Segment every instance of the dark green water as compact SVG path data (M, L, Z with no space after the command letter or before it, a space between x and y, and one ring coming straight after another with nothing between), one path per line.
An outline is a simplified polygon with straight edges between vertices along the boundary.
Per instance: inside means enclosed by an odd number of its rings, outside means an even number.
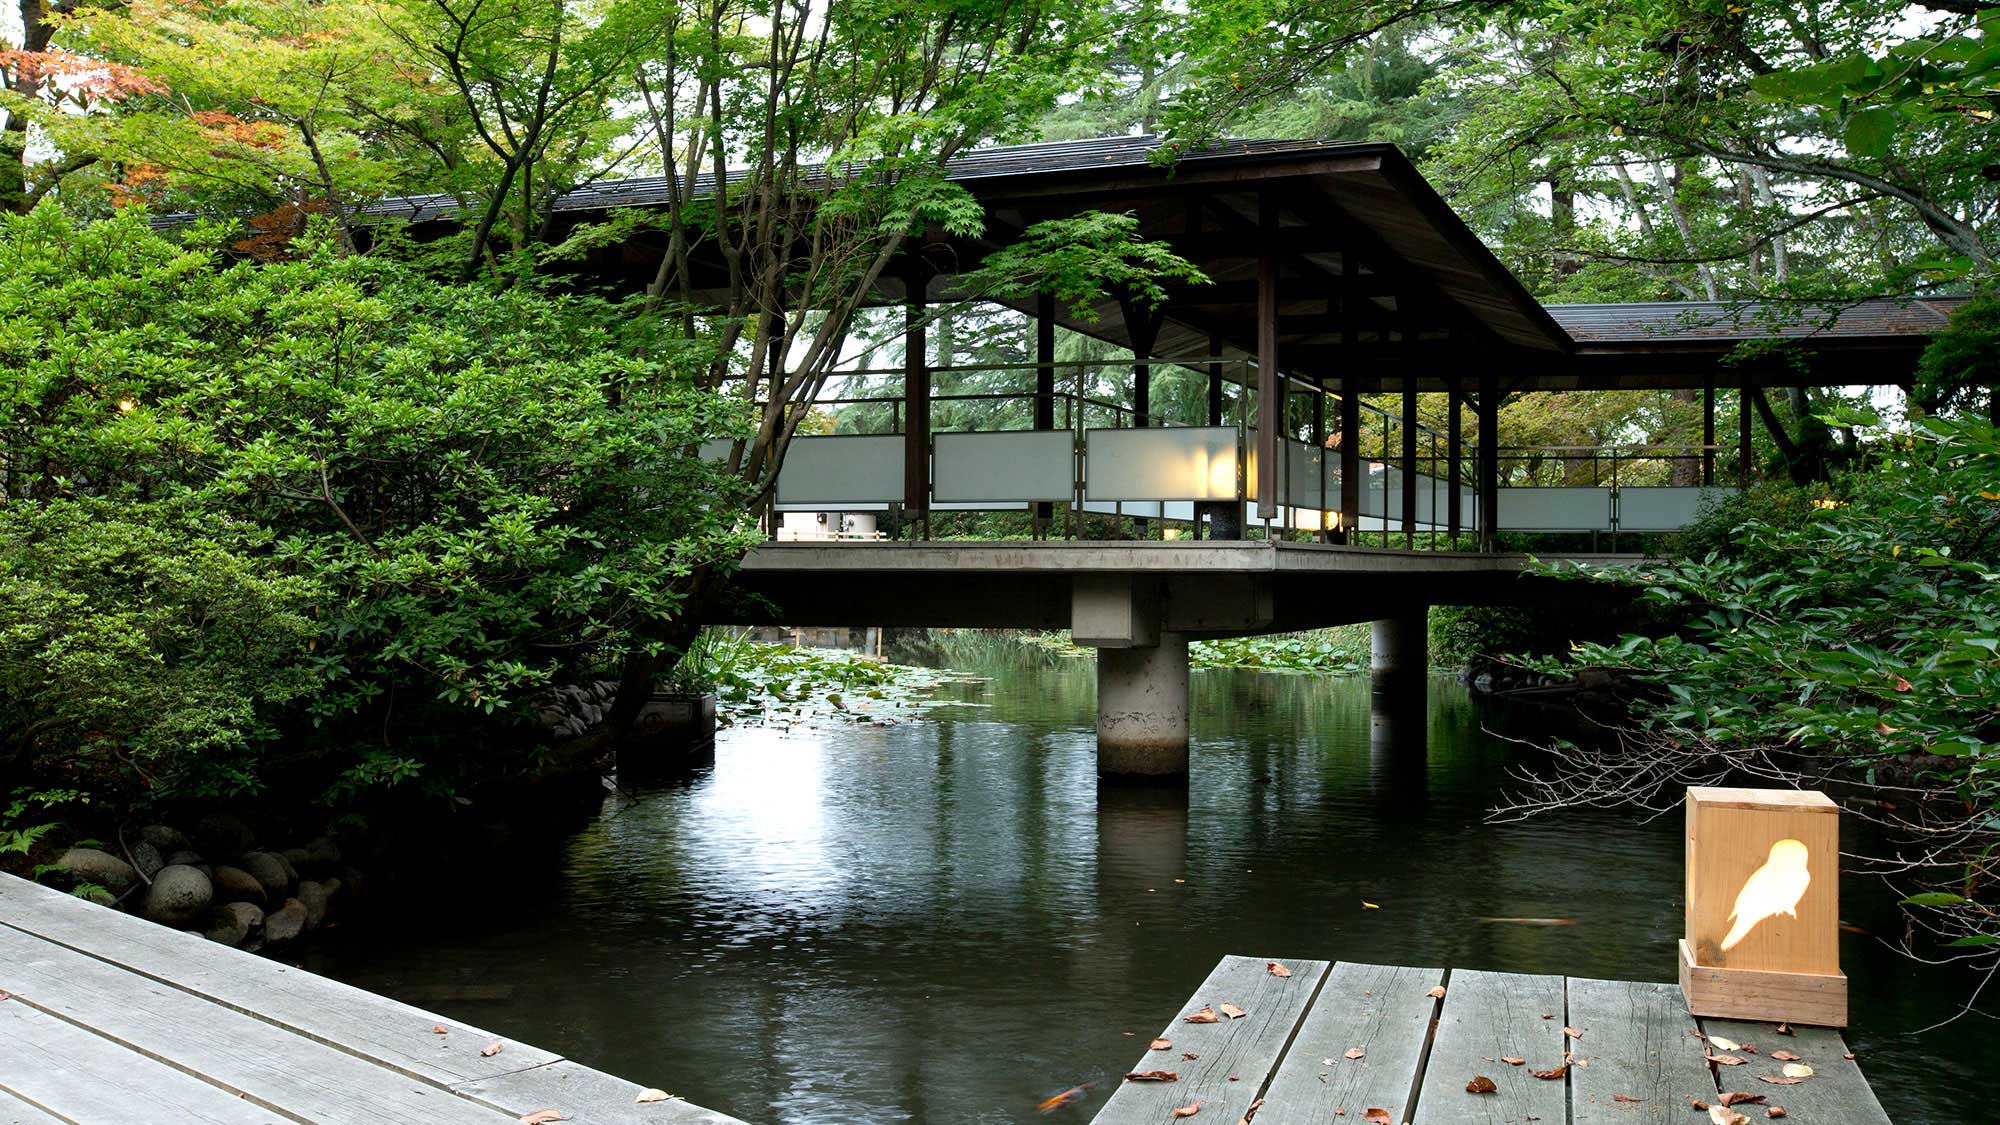
M560 864L513 874L473 905L439 902L388 912L317 949L312 967L755 1122L1023 1122L1037 1100L1080 1082L1122 1074L1223 954L1336 959L1652 980L1672 979L1681 908L1679 823L1597 813L1507 826L1484 822L1519 751L1481 729L1508 723L1441 678L1414 714L1384 714L1362 680L1197 671L1191 780L1186 790L1100 789L1094 774L1091 669L1007 650L979 660L990 682L957 689L966 703L918 725L727 733L710 768L682 785L612 800L587 830L549 843ZM2000 1068L2000 1033L1981 1016L1921 1036L1910 1033L1950 1014L1978 982L1961 973L1917 969L1865 935L1843 937L1855 1021L1849 1038L1893 1119L1904 1125L1994 1120L1979 1080ZM1870 930L1897 925L1878 883L1849 880L1844 915ZM1103 1100L1104 1088L1048 1120L1085 1122ZM1574 919L1555 927L1483 921L1496 916Z

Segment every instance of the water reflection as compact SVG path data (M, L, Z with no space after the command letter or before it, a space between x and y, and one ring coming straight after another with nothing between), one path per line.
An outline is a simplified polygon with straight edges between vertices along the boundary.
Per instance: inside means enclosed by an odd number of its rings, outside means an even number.
M610 801L598 821L563 845L557 870L510 872L483 903L390 916L318 949L318 968L755 1122L1025 1122L1037 1101L1072 1085L1123 1073L1222 954L1309 957L1660 980L1671 978L1680 926L1680 823L1597 813L1524 825L1485 824L1515 749L1480 730L1495 718L1443 680L1423 699L1371 696L1366 680L1198 671L1190 694L1195 743L1187 787L1097 787L1088 665L1002 649L940 721L899 727L727 732L713 764L681 783ZM1945 1059L1893 1034L1940 1018L1965 991L1958 978L1919 975L1867 938L1848 934L1842 952L1853 986L1856 1046L1898 1122L1974 1120L1969 1075L2000 1060L1986 1026L1951 1033ZM1086 1122L1106 1096L1102 1087L1047 1120ZM1575 926L1542 927L1482 919L1572 917Z

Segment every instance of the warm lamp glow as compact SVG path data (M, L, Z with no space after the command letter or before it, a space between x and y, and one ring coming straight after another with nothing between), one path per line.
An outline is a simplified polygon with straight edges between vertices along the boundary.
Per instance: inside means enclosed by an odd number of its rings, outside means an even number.
M1732 927L1720 943L1720 949L1726 952L1738 945L1756 925L1780 913L1797 918L1797 905L1812 882L1808 866L1809 852L1805 845L1794 839L1781 839L1771 845L1766 862L1746 880L1736 897L1730 916Z
M129 398L124 398L119 401L118 406L119 411L123 413L128 413L134 411L137 405L135 401Z
M1196 454L1198 465L1195 479L1206 483L1205 497L1209 499L1234 497L1236 488L1236 459L1233 450L1226 450L1212 456L1207 449L1199 449Z

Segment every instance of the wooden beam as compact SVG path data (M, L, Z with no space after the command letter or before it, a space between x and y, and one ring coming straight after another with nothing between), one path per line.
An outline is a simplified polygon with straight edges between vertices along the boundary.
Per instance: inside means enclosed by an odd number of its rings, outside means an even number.
M906 262L904 275L906 284L904 362L905 392L904 411L905 511L927 521L929 498L929 467L928 463L931 395L931 374L926 355L926 333L923 319L928 267L913 255Z
M1286 387L1279 371L1277 316L1279 297L1278 257L1274 243L1276 232L1276 203L1267 196L1260 196L1260 256L1258 260L1257 382L1258 386L1257 484L1260 506L1267 519L1277 504L1279 469L1277 450Z
M1361 473L1360 446L1361 442L1359 396L1350 384L1351 380L1343 379L1339 410L1340 446L1340 506L1343 541L1352 543L1359 523L1362 480Z
M1406 380L1401 397L1402 430L1401 439L1401 455L1403 478L1401 513L1406 546L1413 549L1417 515L1418 461L1418 407L1417 392L1414 380Z
M1479 521L1482 550L1494 550L1497 536L1498 478L1498 446L1497 415L1500 395L1497 372L1489 365L1481 370L1478 379L1478 487L1480 499Z
M1455 542L1462 525L1461 469L1462 447L1461 393L1459 376L1446 375L1447 416L1447 535Z

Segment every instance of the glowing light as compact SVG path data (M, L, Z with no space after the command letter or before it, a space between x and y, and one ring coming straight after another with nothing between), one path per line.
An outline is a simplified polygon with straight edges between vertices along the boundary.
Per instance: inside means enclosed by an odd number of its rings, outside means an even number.
M1737 895L1730 916L1733 925L1720 944L1720 949L1726 952L1742 941L1760 923L1781 913L1797 919L1797 905L1811 883L1808 848L1800 841L1787 838L1771 844L1766 862L1747 879Z
M119 411L123 413L129 413L135 410L137 406L136 402L129 398L124 398L119 401L118 406Z

